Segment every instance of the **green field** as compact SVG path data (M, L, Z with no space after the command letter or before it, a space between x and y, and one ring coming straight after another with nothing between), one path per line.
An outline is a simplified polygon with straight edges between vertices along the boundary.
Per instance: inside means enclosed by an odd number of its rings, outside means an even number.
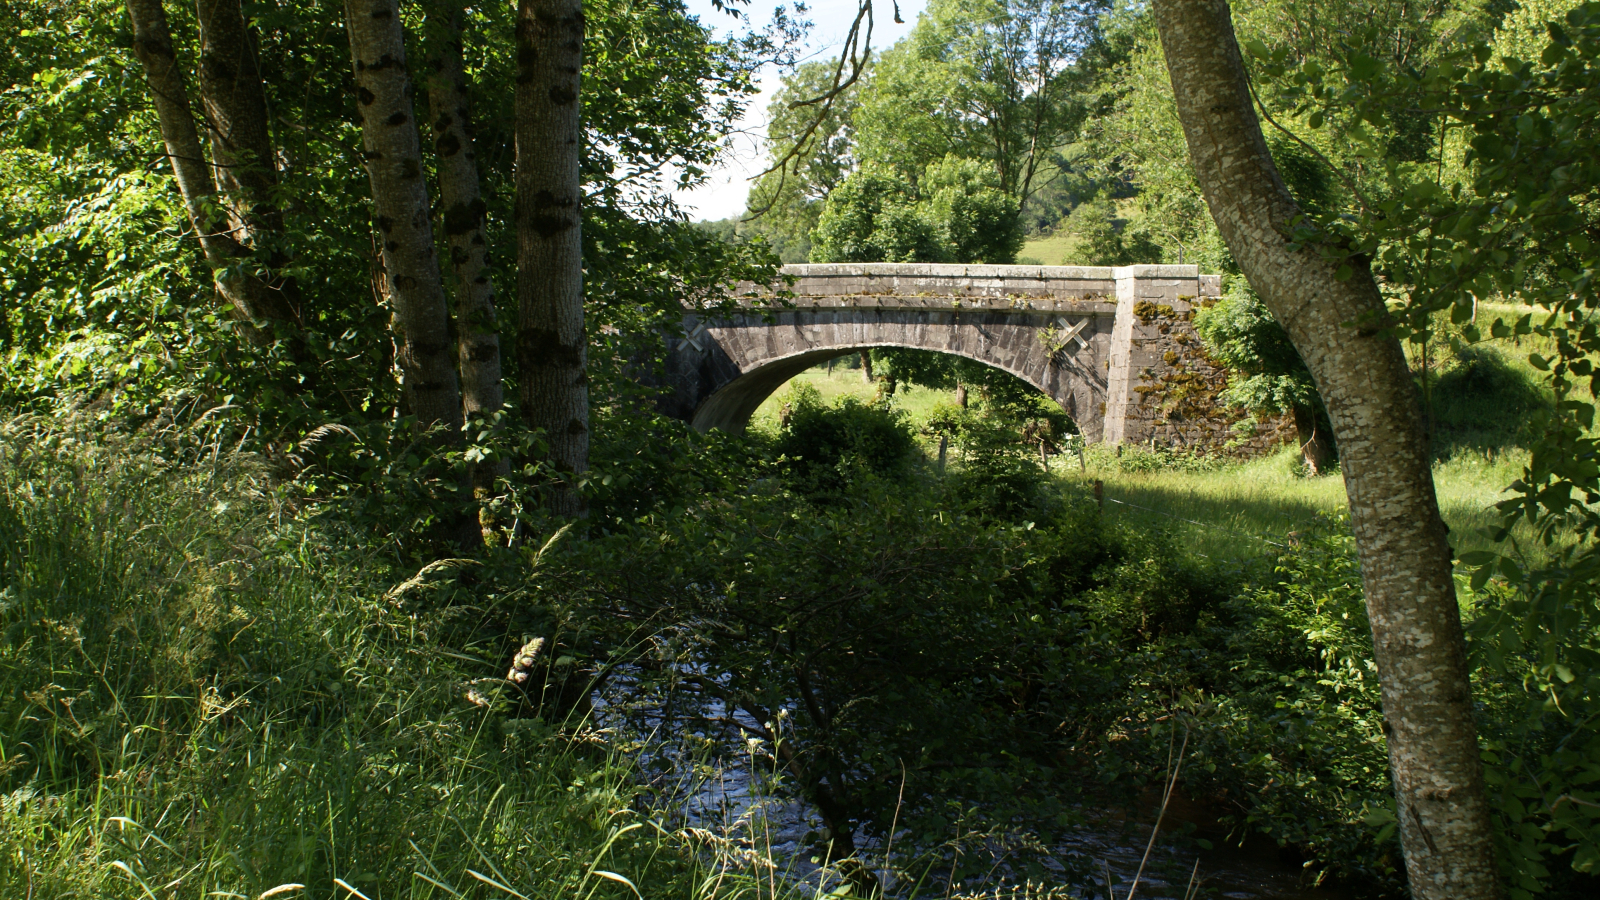
M1291 542L1294 534L1313 525L1320 516L1339 513L1348 506L1343 481L1336 475L1308 479L1295 472L1296 452L1288 446L1274 455L1208 470L1127 471L1132 465L1108 448L1090 447L1081 462L1075 457L1051 457L1050 471L1068 483L1103 482L1108 516L1169 531L1194 552L1213 559L1254 555ZM1461 448L1435 465L1435 482L1441 508L1458 552L1488 546L1483 531L1495 521L1491 507L1520 472L1528 456L1521 448ZM877 386L866 383L859 369L847 369L841 359L831 375L822 366L802 373L767 399L752 418L753 428L775 430L779 411L794 383L809 384L830 404L847 396L869 401L877 396ZM953 392L901 386L890 402L907 413L913 423L924 422L935 405L954 402Z
M824 366L812 368L797 376L766 399L752 416L752 427L769 430L776 427L779 412L791 387L797 383L807 384L817 389L824 401L831 404L840 398L848 396L869 401L878 395L877 384L868 384L859 368L846 368L848 357L837 361L831 375ZM924 421L935 406L941 403L954 403L954 393L950 391L937 391L901 384L892 401L895 406L905 411L914 422Z
M1076 236L1064 233L1057 233L1046 236L1033 236L1026 240L1019 254L1019 258L1037 259L1042 265L1082 265L1081 261L1070 258L1076 246Z

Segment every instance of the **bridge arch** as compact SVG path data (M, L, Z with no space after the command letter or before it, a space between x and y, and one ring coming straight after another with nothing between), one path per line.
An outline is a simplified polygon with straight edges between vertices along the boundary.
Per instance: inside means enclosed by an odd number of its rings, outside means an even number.
M757 407L786 381L813 365L850 352L877 347L903 347L962 356L1013 374L1059 403L1090 441L1144 440L1166 425L1152 420L1139 385L1185 363L1176 357L1194 355L1184 334L1191 305L1202 296L1220 294L1220 278L1200 275L1195 266L1069 267L900 264L832 264L783 267L794 282L788 302L747 284L747 300L739 311L721 317L689 312L667 361L670 390L661 402L662 410L702 430L742 431Z
M689 418L696 430L741 431L763 401L793 377L819 363L855 351L894 347L939 352L967 358L1006 372L1035 387L1060 405L1092 439L1098 439L1105 392L1105 370L1094 367L1096 341L1103 345L1107 339L1095 329L1102 324L1109 333L1110 324L1087 315L1052 329L1033 320L1038 317L998 312L966 313L918 310L850 310L826 314L782 313L775 324L754 325L724 320L707 326L731 366L715 366L725 377L711 379L711 392ZM1053 351L1041 334L1057 336L1082 322L1069 347Z

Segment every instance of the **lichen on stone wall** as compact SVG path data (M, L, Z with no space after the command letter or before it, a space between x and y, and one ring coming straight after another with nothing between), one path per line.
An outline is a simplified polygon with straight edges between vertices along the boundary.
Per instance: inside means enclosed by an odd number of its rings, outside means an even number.
M1132 389L1139 399L1129 413L1142 427L1130 427L1127 433L1142 443L1181 449L1191 452L1247 458L1274 451L1294 432L1288 416L1252 422L1250 414L1226 404L1219 398L1227 386L1228 372L1207 353L1192 327L1193 312L1143 300L1134 306L1134 314L1146 327L1145 336L1137 341L1151 358L1164 364L1141 368L1138 383Z

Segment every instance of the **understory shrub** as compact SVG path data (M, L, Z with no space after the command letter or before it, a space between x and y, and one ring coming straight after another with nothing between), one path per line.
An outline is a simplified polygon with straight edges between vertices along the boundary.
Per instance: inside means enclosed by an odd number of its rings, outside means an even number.
M788 460L786 470L790 481L799 491L818 498L836 497L858 476L888 476L907 470L916 452L915 438L904 412L884 404L865 403L853 397L843 397L833 407L825 404L816 388L801 384L786 395L775 451Z
M882 847L894 828L898 865L934 858L950 879L981 878L1001 860L1019 877L1086 880L1092 873L1063 843L1082 823L1080 805L1130 799L1163 765L1151 721L1126 719L1145 687L1140 650L1170 631L1190 630L1202 610L1221 601L1218 579L1195 570L1160 537L1107 527L1089 497L1035 494L1014 520L994 512L1015 499L1004 484L986 499L976 481L876 477L858 470L832 503L814 504L803 491L777 487L717 497L689 508L668 510L551 550L536 589L540 604L587 620L569 630L613 627L613 657L573 662L619 673L602 692L607 709L630 711L637 728L707 737L762 761L771 789L805 800L821 819L809 842L818 857L838 858L861 848L863 838ZM987 835L992 845L952 854L947 843L956 833Z
M1448 365L1434 380L1427 394L1429 419L1432 425L1436 453L1446 457L1459 449L1515 446L1526 443L1525 424L1536 411L1552 408L1553 401L1525 370L1513 366L1494 347L1463 347L1452 357Z

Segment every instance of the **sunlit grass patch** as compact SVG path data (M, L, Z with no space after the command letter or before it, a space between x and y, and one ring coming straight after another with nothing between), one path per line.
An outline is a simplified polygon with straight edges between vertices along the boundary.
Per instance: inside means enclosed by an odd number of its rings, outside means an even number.
M1174 533L1191 551L1219 560L1267 553L1276 545L1288 545L1320 516L1342 512L1348 505L1344 482L1337 473L1310 479L1297 473L1295 448L1287 447L1273 455L1204 472L1164 471L1124 472L1113 450L1093 447L1087 455L1088 470L1081 469L1076 459L1064 457L1053 461L1052 469L1071 481L1103 481L1108 515ZM1458 553L1491 545L1484 532L1499 521L1492 504L1504 498L1503 489L1518 476L1527 459L1526 451L1515 449L1461 452L1435 465L1434 480L1441 510Z
M860 368L846 368L852 357L846 356L836 361L831 374L824 365L810 369L792 379L766 399L752 416L751 426L759 430L772 431L776 429L781 408L794 384L806 384L816 389L825 404L832 405L842 398L851 397L867 402L879 396L879 384L867 383ZM891 399L893 405L905 411L914 423L924 422L937 404L954 402L954 392L900 384Z

